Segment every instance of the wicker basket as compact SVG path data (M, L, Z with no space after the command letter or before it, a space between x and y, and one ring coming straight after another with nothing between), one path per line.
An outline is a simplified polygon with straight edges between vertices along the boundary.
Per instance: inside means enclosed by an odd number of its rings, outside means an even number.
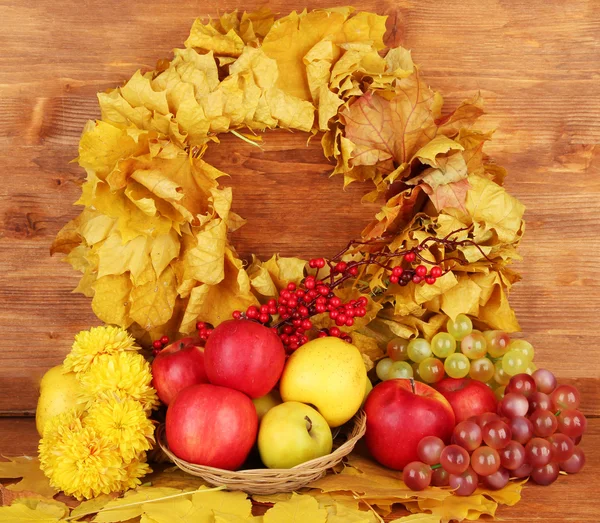
M198 477L215 486L225 486L231 490L242 490L250 494L259 494L263 495L294 491L325 475L326 471L337 464L352 451L358 440L364 435L366 427L366 414L361 410L355 416L340 432L340 437L345 436L347 440L335 449L329 454L306 462L289 469L253 469L233 471L193 464L179 458L172 453L167 445L164 424L157 429L157 441L164 452L181 470Z

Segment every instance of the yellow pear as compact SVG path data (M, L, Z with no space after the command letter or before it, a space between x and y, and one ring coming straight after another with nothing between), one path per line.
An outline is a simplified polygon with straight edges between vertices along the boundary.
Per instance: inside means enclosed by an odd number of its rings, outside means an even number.
M364 407L364 403L365 404L368 397L373 388L373 387L372 383L368 377L367 378L366 383L364 396L361 404L361 408Z
M280 384L280 392L284 402L295 401L314 405L331 427L339 426L350 420L360 407L366 391L366 370L360 351L354 346L336 337L327 337L313 340L298 348L290 357L284 369Z
M78 407L77 398L81 389L80 383L76 378L75 373L65 371L62 365L58 365L48 370L44 375L40 383L40 395L38 401L36 412L36 427L39 434L43 436L43 429L47 421L53 417L66 411L74 407Z
M282 403L282 400L278 390L274 389L265 395L258 398L251 399L256 409L259 421L260 422L268 411L274 407Z

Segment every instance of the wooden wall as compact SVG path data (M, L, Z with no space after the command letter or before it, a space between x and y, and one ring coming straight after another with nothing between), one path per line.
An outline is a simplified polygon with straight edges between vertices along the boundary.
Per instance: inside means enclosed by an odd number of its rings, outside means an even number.
M565 378L576 379L583 388L586 414L600 414L600 358L599 353L600 265L600 3L595 0L544 1L516 0L374 1L355 2L363 9L389 13L397 28L393 37L412 52L428 81L444 95L450 107L479 90L486 100L486 126L499 129L487 151L509 170L508 188L527 205L527 231L521 252L525 260L518 265L524 278L510 296L526 335L537 350L536 362ZM153 68L158 58L169 57L173 47L181 46L195 17L260 6L260 1L90 0L3 0L0 4L0 190L0 414L30 413L35 409L37 380L46 369L62 361L75 333L96 323L87 298L72 294L78 275L57 257L49 258L49 246L58 229L79 211L73 205L84 173L69 161L76 156L79 133L86 120L98 116L95 93L125 80L138 68ZM331 254L351 237L356 237L375 209L358 205L365 188L355 184L342 195L340 179L326 177L330 167L324 159L317 140L305 147L306 135L281 132L267 134L264 153L231 137L210 151L206 159L232 175L236 210L250 220L233 238L241 253L300 255ZM284 14L305 4L279 0L268 3L274 11ZM334 1L308 3L308 8L349 3Z

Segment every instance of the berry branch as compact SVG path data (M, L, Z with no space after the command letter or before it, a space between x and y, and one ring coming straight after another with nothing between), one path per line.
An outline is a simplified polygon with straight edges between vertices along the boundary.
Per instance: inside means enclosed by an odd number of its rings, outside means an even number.
M344 302L333 291L351 279L366 286L359 287L373 297L382 292L368 290L368 283L360 280L360 274L371 266L379 267L387 273L384 285L397 285L404 287L411 283L434 285L439 278L451 271L455 264L466 265L470 263L457 255L445 257L437 263L427 259L420 253L434 245L443 247L446 253L455 253L460 247L475 246L486 260L493 262L478 244L470 239L459 240L453 239L458 233L471 230L473 226L453 231L441 239L430 235L413 248L391 251L389 247L391 235L365 240L353 240L343 249L330 259L316 258L309 260L309 266L315 272L306 276L298 286L292 281L277 296L261 306L251 306L244 312L235 310L232 315L234 319L249 319L270 327L281 339L287 350L294 351L309 340L307 333L315 326L310 318L326 312L335 326L318 330L317 337L334 336L350 342L351 336L340 329L353 326L356 318L365 317L370 299L365 296ZM204 322L197 322L198 336L206 340L212 331ZM343 261L346 254L362 253L363 258L355 261ZM327 266L330 274L319 279L319 272ZM166 344L162 339L153 344L156 351Z

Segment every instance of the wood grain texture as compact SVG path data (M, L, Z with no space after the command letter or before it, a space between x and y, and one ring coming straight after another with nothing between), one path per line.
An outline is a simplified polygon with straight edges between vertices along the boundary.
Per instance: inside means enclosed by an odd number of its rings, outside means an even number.
M550 523L598 523L597 505L594 501L597 497L593 490L600 464L600 419L592 419L581 445L587 460L584 469L578 474L565 477L561 475L553 485L544 488L530 483L522 490L522 501L513 507L501 507L497 514L503 523L531 523L544 521ZM34 420L26 418L0 418L0 451L2 455L10 456L19 455L35 455L38 441ZM407 514L403 508L398 508L384 520L389 521ZM266 508L262 506L256 506L254 510L255 514L262 514Z
M594 0L574 0L567 3L518 0L384 1L366 0L356 4L362 8L390 14L391 38L411 49L428 82L443 93L449 109L479 90L486 100L485 127L498 129L487 152L509 169L508 188L527 205L528 229L521 250L525 260L518 265L524 277L511 296L525 334L537 349L536 361L564 378L578 379L583 388L587 414L600 414L600 359L597 354L597 312L600 308L600 233L600 52L600 4ZM76 332L96 323L87 298L71 294L78 277L69 266L48 255L49 244L59 228L79 211L71 205L78 195L83 172L69 161L77 155L77 140L85 121L99 115L94 93L124 81L138 68L150 68L183 42L194 18L242 7L249 10L264 2L208 1L49 1L3 0L0 4L0 48L0 163L3 167L0 194L0 326L3 330L0 354L0 413L33 412L36 400L36 383L44 370L62 360ZM316 140L306 146L302 133L268 132L264 153L230 136L208 152L206 159L232 175L236 210L249 219L249 224L233 236L242 255L270 256L273 252L303 256L331 253L360 232L376 208L357 204L368 187L355 184L342 194L340 180L326 176L330 169ZM280 0L268 4L283 15L306 4ZM348 2L307 2L309 8Z

